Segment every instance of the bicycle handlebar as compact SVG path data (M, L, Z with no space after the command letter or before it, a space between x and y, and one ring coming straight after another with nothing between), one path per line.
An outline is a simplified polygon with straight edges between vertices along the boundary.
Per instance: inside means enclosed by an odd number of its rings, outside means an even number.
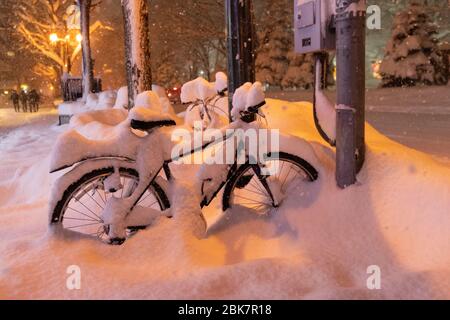
M264 106L266 103L266 101L265 100L260 103L254 106L248 107L247 110L243 111L240 112L241 120L243 120L245 122L252 122L256 119L254 115L258 114L260 108Z

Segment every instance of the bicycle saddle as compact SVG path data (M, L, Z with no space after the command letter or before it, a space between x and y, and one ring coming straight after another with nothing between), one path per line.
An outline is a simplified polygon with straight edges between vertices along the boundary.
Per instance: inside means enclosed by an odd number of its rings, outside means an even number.
M171 126L175 126L176 122L171 116L167 114L163 114L147 108L141 107L136 107L131 110L129 116L131 128L138 130L147 131L158 128L162 127Z
M175 126L176 122L173 120L168 120L148 121L150 122L137 120L132 119L131 122L131 126L133 129L145 131L149 131L153 129L168 126Z

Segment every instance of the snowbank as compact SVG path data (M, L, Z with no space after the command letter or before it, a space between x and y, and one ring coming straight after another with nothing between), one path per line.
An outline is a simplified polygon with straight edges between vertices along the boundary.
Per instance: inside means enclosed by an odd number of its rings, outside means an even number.
M436 162L429 156L404 147L382 136L367 125L368 160L359 177L359 184L344 190L337 189L334 178L334 150L323 144L314 127L312 106L308 103L291 103L267 98L268 105L262 109L267 116L269 126L311 141L313 150L320 162L320 179L305 189L302 196L288 196L277 215L261 218L245 211L221 214L218 201L202 211L208 223L207 238L199 240L197 231L201 229L198 205L198 194L191 191L199 166L179 166L172 168L177 181L172 201L175 219L160 219L149 229L139 233L120 247L112 247L86 239L60 239L47 234L47 203L49 194L48 155L58 133L51 128L36 127L13 131L1 140L0 195L0 222L0 298L85 298L89 299L108 298L123 299L134 298L171 299L178 298L201 299L231 298L289 299L373 299L384 298L417 299L450 298L450 214L450 167ZM82 289L72 291L66 290L67 268L72 265L80 266L82 274ZM381 290L367 290L368 266L379 265L381 272Z

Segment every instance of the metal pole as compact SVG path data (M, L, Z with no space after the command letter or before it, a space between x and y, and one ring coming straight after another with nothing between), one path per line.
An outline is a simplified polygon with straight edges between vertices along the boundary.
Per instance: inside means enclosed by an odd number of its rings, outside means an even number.
M366 4L365 0L336 0L337 66L337 133L336 176L338 187L345 188L356 183L356 176L363 166L365 159L365 36Z
M240 86L246 82L255 82L255 42L256 40L254 24L253 4L252 0L225 0L226 13L228 52L228 75L229 109L231 114L233 94Z
M69 49L69 44L67 38L65 41L65 51L67 67L67 72L70 76L71 72L72 66L70 58Z

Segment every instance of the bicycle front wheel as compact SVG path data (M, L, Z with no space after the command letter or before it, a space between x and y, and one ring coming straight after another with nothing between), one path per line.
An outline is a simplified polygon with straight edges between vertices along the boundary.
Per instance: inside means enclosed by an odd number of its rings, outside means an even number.
M275 213L287 196L298 194L302 194L302 190L318 178L318 172L313 166L303 159L297 156L282 152L275 155L270 155L272 159L264 164L255 165L247 164L241 166L226 185L224 192L222 203L224 212L228 209L242 208L250 210L258 214L264 215ZM269 169L263 172L262 168ZM269 174L265 173L266 171L271 173Z

